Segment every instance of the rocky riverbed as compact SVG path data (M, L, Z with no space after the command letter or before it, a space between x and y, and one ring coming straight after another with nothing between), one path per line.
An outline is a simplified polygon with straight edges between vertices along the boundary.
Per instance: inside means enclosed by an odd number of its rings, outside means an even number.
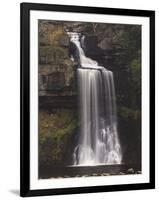
M137 165L127 165L121 164L123 165L107 165L89 166L68 166L64 167L54 166L45 166L45 170L41 165L40 171L40 175L39 178L60 178L79 177L83 177L102 176L123 175L128 175L139 174L143 173L141 171L141 167Z

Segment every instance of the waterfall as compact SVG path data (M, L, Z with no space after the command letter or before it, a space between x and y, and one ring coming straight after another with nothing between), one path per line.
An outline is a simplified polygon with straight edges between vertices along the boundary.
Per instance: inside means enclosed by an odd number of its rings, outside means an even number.
M69 33L71 40L76 46L79 52L79 58L81 67L77 69L78 85L79 98L80 122L80 132L78 145L75 148L73 154L73 159L74 165L84 165L88 166L92 165L109 164L120 164L122 159L121 149L119 140L118 136L116 111L115 92L113 73L103 67L98 65L98 63L90 58L86 57L84 51L81 46L80 39L80 34L76 33ZM82 47L84 44L84 36L82 36Z

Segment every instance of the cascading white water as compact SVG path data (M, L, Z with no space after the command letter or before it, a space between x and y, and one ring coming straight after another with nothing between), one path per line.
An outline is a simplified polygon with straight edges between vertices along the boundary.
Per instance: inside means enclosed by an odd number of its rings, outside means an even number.
M121 149L118 136L117 127L116 107L115 96L115 91L114 84L113 73L101 66L99 66L97 62L85 56L83 49L81 48L80 39L80 35L77 33L67 33L71 36L71 41L75 44L79 52L79 56L81 68L77 69L79 96L80 118L80 130L79 143L74 150L73 156L74 160L74 165L84 165L88 166L92 165L109 164L120 164L122 159ZM84 40L84 38L81 39Z

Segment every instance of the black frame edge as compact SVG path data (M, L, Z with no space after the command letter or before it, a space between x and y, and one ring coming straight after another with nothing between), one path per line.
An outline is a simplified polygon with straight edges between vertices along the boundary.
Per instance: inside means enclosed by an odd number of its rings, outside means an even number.
M155 187L155 12L154 10L151 14L150 19L150 74L149 78L150 82L150 130L149 130L150 132L150 182L154 189ZM153 134L151 134L152 131Z
M150 16L156 11L151 10L147 10L131 9L116 8L102 7L84 6L70 5L54 4L36 3L32 3L24 2L20 4L24 5L23 6L30 10L35 10L39 11L41 10L52 11L69 12L87 13L104 14L111 14L129 16L127 15L136 16Z
M30 183L29 177L30 175L30 166L29 168L30 162L30 158L29 151L30 147L29 143L30 139L29 134L29 129L30 125L29 120L29 112L30 114L29 108L30 110L29 103L29 52L29 9L27 9L27 4L22 3L20 6L20 23L21 27L20 32L20 47L21 51L20 56L20 76L21 74L20 81L21 85L20 86L20 94L21 92L20 98L21 102L20 103L20 133L21 131L20 140L20 196L24 197L25 196L29 193Z
M20 77L21 75L20 84L21 84L20 89L21 96L20 97L21 102L20 107L20 172L20 196L25 197L34 196L55 195L70 194L85 193L106 192L130 190L153 189L155 188L155 134L150 134L150 182L148 183L131 184L102 186L82 187L70 188L50 189L30 190L30 135L27 133L30 133L30 116L29 118L30 110L30 88L30 64L29 66L30 58L29 54L30 46L30 10L40 10L68 12L90 13L123 15L125 16L129 15L133 16L150 17L150 118L150 128L152 132L155 132L155 115L154 117L155 109L155 11L147 10L136 10L126 9L93 7L65 5L46 4L30 3L20 3L20 23L21 27L20 32L20 47L21 51L20 56Z
M84 187L70 188L52 189L33 190L29 190L31 191L27 194L27 197L32 196L42 196L59 195L63 195L76 194L91 193L108 192L113 192L126 191L139 190L154 189L154 187L152 184L148 183L143 183L139 184L132 184L116 185L100 186Z

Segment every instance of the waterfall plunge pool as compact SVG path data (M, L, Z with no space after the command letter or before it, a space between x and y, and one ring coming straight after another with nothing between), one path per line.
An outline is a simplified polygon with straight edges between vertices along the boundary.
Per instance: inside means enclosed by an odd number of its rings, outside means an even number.
M82 177L101 176L120 175L125 175L129 174L130 175L137 174L141 174L141 165L137 164L116 164L114 165L103 165L79 166L73 166L73 165L61 167L62 166L40 166L39 168L39 172L40 176L39 177L40 179L51 178L63 178Z

